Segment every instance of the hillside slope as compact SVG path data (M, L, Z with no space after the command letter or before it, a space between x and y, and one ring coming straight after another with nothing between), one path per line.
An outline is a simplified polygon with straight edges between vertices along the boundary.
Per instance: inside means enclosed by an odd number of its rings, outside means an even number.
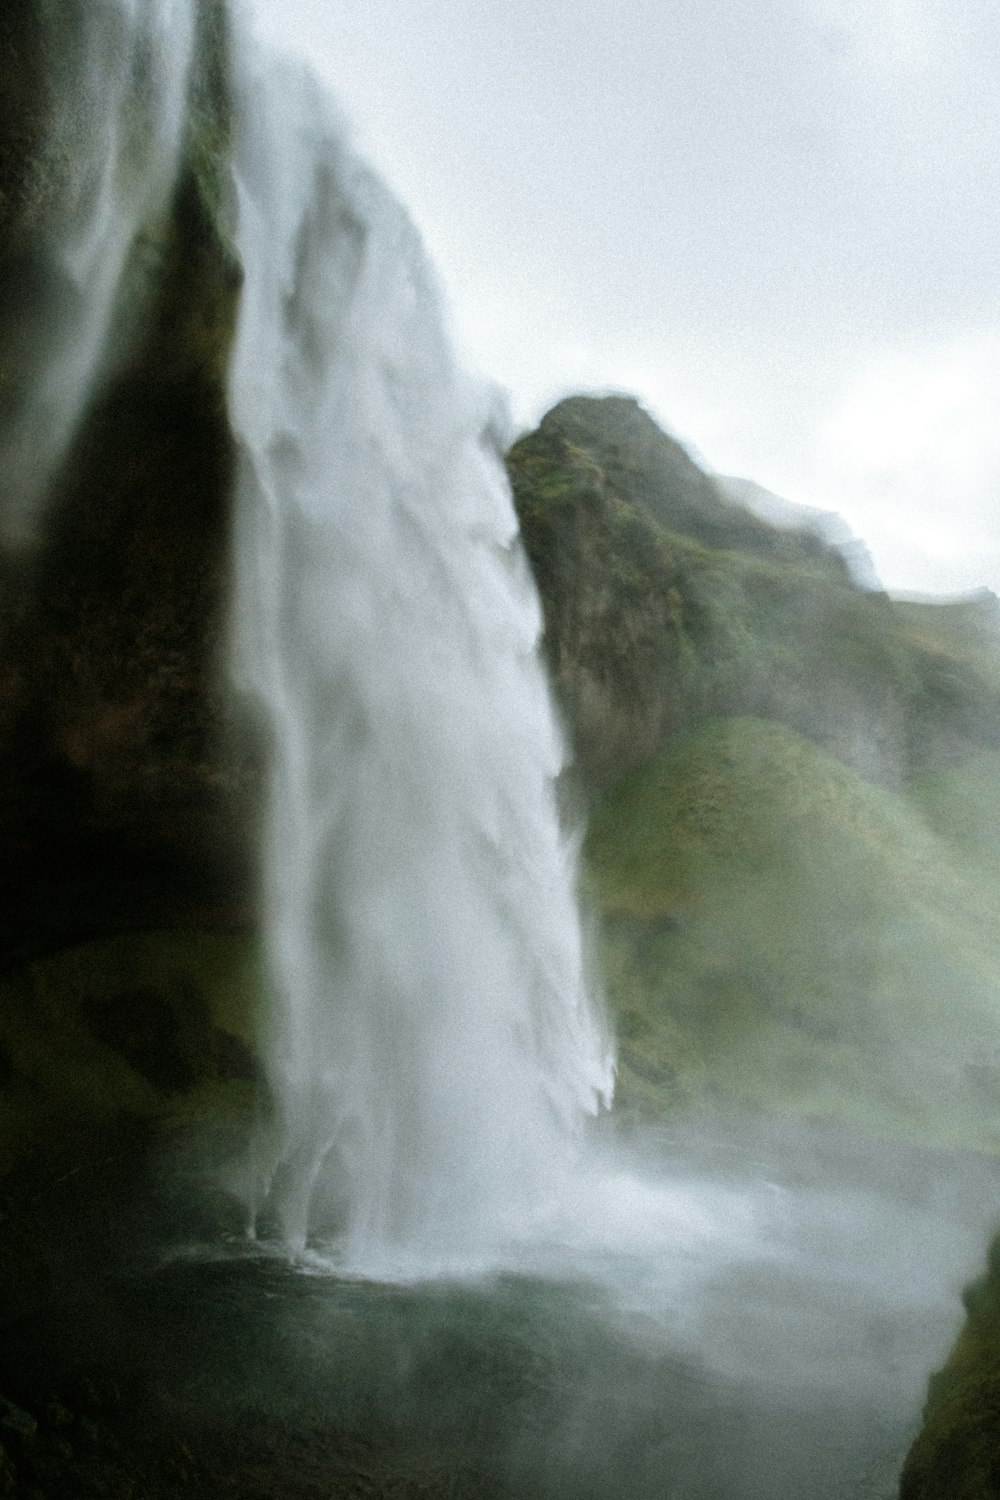
M1000 763L983 764L971 787L966 773L941 773L913 799L877 788L785 726L737 717L707 725L666 750L597 802L586 847L587 880L604 922L604 955L609 993L620 1036L620 1103L658 1111L668 1108L786 1113L837 1120L881 1134L994 1151L1000 1149L1000 940L994 920L1000 899L1000 860L976 810L996 786ZM944 806L962 806L979 847L955 837Z

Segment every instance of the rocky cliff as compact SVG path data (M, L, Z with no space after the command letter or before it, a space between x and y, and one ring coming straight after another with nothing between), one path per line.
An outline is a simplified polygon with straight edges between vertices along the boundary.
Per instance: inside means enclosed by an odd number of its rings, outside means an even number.
M1000 1240L991 1245L986 1273L963 1291L966 1319L964 1328L943 1369L930 1382L922 1431L910 1450L901 1476L900 1500L995 1500L1000 1494Z
M55 103L83 61L86 0L11 0L0 16L0 517L0 978L0 1212L7 1227L0 1263L0 1309L19 1308L65 1261L54 1248L72 1182L85 1200L108 1159L132 1182L149 1133L141 1122L251 1104L256 975L252 933L254 758L235 711L226 665L233 448L224 393L241 276L228 237L231 189L224 155L229 127L225 10L220 0L201 3L176 184L167 211L142 223L128 249L105 349L68 445L51 473L39 442L37 474L25 472L33 453L8 442L27 393L45 376L45 359L60 318L74 319L78 296L59 251L67 204L88 192L70 118ZM33 536L12 524L44 478ZM144 126L141 68L134 80L137 133Z
M959 763L983 748L1000 746L1000 608L991 596L949 607L902 605L857 584L840 548L808 527L779 528L737 504L631 399L574 397L560 403L510 451L509 466L526 545L544 604L547 654L581 764L592 783L603 786L646 761L659 747L716 717L750 715L776 721L804 735L872 782L896 788L928 766Z
M9 894L0 914L0 950L7 960L66 941L154 923L235 917L245 908L247 880L242 800L246 778L234 736L224 666L232 447L225 410L225 377L240 275L226 236L226 178L222 150L228 129L223 7L205 0L178 181L169 217L144 225L129 253L109 354L46 499L40 539L30 545L9 544L0 555L0 883ZM0 21L0 62L5 80L0 142L0 418L38 372L50 324L69 295L53 245L74 166L72 143L51 104L73 49L56 43L75 33L73 3L45 8L18 0ZM17 513L22 475L9 463L0 474L0 510Z

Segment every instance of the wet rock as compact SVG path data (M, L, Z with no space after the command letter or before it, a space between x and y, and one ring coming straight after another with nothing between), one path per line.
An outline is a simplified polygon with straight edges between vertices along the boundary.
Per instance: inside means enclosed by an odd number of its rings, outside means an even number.
M178 1019L162 996L151 989L141 989L90 1001L86 1008L87 1017L92 1030L99 1040L118 1051L133 1068L160 1089L183 1091L191 1087L194 1081L194 1073L182 1047Z
M53 1432L60 1433L65 1433L72 1429L76 1420L73 1414L58 1401L51 1401L46 1406L44 1415L47 1428Z
M226 7L214 0L197 5L199 36L179 178L170 219L146 232L131 258L112 360L46 498L44 531L27 555L14 545L0 547L0 863L10 891L0 914L0 956L22 957L125 928L189 921L238 922L246 913L252 855L245 825L256 773L246 760L225 672L233 447L226 410L225 381L241 276L230 239ZM76 48L74 6L18 0L0 18L0 329L0 418L8 392L37 373L39 339L26 336L45 278L48 237L58 232L58 171L73 168L73 152L46 145L49 100ZM18 511L17 477L0 471L0 510Z
M39 1424L32 1415L5 1397L0 1396L0 1441L17 1451L22 1451L35 1443Z
M217 1075L221 1080L257 1082L262 1080L261 1065L250 1048L241 1038L220 1028L215 1028L212 1038L212 1051Z
M10 1495L16 1493L17 1473L13 1462L2 1443L0 1443L0 1495Z

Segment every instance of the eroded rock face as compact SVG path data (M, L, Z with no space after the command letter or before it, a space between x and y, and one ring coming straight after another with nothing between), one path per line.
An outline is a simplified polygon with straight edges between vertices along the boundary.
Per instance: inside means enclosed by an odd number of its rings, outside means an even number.
M900 1500L995 1500L1000 1494L1000 1265L1000 1240L991 1244L986 1274L963 1291L967 1319L943 1369L931 1378L921 1431L910 1450L901 1475Z
M0 915L0 955L7 959L115 930L188 921L212 925L241 920L248 891L248 820L253 774L236 734L225 665L228 601L229 517L233 456L225 403L225 377L241 275L225 232L230 205L224 150L228 127L223 6L204 0L177 190L168 220L148 225L130 251L114 333L114 349L47 498L36 544L6 547L0 561L0 884L13 893ZM41 32L37 5L17 0L0 21L0 67L13 84L0 109L0 242L0 376L15 377L45 292L46 244L64 144L49 131L53 32ZM17 501L4 491L17 476L0 474L0 501ZM72 26L73 4L65 0L65 25Z
M902 605L856 584L840 551L812 531L776 527L734 502L633 399L573 397L560 403L507 456L527 552L543 599L546 654L582 771L591 786L613 782L645 762L658 748L712 718L751 715L776 721L809 738L874 783L897 788L916 772L959 762L1000 743L1000 643L993 599L970 600L954 606Z
M668 704L660 685L666 670L678 677L683 647L682 597L660 554L653 525L638 511L624 513L603 470L585 448L572 444L550 415L539 430L515 446L508 460L525 543L545 609L545 646L556 692L565 711L585 770L598 776L609 767L637 765L650 756L680 710L677 700Z

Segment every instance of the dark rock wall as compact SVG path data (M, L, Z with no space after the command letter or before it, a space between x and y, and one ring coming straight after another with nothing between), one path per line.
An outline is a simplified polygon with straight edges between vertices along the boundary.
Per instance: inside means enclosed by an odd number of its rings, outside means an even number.
M225 377L241 275L228 237L229 193L224 154L228 125L224 7L205 0L183 157L172 215L166 224L148 226L129 258L112 362L46 501L41 540L31 548L9 548L0 559L0 854L0 957L8 958L116 930L184 921L215 925L244 919L249 895L248 809L252 799L252 769L236 728L225 668L233 450L225 408ZM0 72L16 84L0 106L0 215L5 219L0 274L0 370L18 358L19 334L31 326L34 283L45 275L46 197L60 147L46 136L46 56L33 5L17 0L0 21Z
M986 1274L962 1293L967 1313L966 1324L944 1368L931 1379L922 1430L909 1453L901 1476L900 1500L997 1500L1000 1495L1000 1241L993 1241Z

